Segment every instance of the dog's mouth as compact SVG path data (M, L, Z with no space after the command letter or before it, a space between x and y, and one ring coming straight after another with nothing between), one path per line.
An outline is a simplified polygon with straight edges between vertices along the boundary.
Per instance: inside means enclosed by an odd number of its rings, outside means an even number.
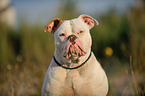
M86 53L84 50L80 41L76 39L75 42L73 42L67 41L66 47L65 48L64 57L68 59L71 58L79 57L85 55Z

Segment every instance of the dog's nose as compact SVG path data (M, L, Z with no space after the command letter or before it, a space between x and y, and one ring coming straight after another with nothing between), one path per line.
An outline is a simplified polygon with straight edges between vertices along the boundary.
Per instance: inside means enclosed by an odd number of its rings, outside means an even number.
M74 35L70 35L68 38L70 42L73 42L78 38Z

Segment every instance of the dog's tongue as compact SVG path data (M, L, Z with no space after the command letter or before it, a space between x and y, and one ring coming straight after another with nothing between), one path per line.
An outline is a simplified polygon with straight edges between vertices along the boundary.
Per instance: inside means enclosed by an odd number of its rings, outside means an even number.
M82 45L78 42L73 43L69 42L68 46L67 44L66 52L64 56L65 57L68 59L69 58L72 56L81 56L86 54L86 53L83 49Z

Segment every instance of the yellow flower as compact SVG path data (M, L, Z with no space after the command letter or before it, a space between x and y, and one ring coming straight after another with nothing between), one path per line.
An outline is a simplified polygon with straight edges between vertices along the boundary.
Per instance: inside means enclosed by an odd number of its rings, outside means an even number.
M106 47L105 50L105 55L108 56L112 56L113 52L113 49L110 47Z

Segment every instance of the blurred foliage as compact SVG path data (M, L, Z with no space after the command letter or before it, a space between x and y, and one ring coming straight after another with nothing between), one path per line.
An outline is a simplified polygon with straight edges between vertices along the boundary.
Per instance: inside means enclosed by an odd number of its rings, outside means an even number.
M128 40L128 24L126 19L125 16L118 16L114 14L111 13L106 16L103 16L101 19L100 25L99 26L94 28L91 33L93 37L94 42L93 43L92 49L96 51L96 55L97 53L100 58L105 58L105 55L106 55L102 49L105 49L107 47L111 47L113 49L114 53L114 54L112 55L117 56L121 59L125 59L129 53L127 52L126 54L126 52L128 48L129 47L125 45L127 45L129 41ZM103 52L104 54L102 54ZM97 45L99 46L96 46Z
M78 13L76 5L77 4L76 0L61 0L60 7L59 5L59 10L60 10L58 14L60 19L64 20L68 20L73 18L77 18L75 17L79 15L79 11ZM62 5L63 5L63 6L62 7Z
M145 23L145 9L144 7L140 7L138 8L134 8L132 9L130 14L128 15L129 29L130 29L129 31L130 47L131 54L133 57L133 62L135 65L136 70L144 74L141 75L145 76L145 72L144 67L145 69L145 58L144 60L145 56L145 37L144 39L145 35L145 27L144 29ZM145 78L144 76L144 81L145 79Z
M14 95L17 96L29 96L31 95L40 96L40 94L41 86L43 82L42 78L43 78L53 55L54 48L53 41L53 37L52 35L47 33L43 33L43 28L45 27L40 27L42 26L36 24L35 26L28 26L28 24L24 22L23 22L18 29L19 30L12 30L5 26L0 26L0 74L0 96L11 96L14 90Z
M111 11L107 14L99 17L100 26L95 27L91 30L91 34L93 39L92 50L95 54L98 59L103 65L108 76L110 83L110 89L109 96L119 95L120 96L124 89L124 86L131 81L126 80L129 76L124 74L125 70L130 70L130 63L132 63L133 69L138 78L137 77L138 90L139 90L138 94L144 94L145 90L145 76L145 69L144 71L145 65L145 27L144 29L145 23L145 13L144 2L142 6L135 7L131 9L129 13L121 15L116 14L114 11ZM47 33L43 32L44 27L38 24L29 26L25 21L20 24L18 29L12 29L4 25L0 24L0 96L28 96L32 95L33 96L40 96L41 88L46 71L53 56L54 48L53 35L47 32ZM58 14L61 19L70 19L78 16L79 12L76 11L75 6L75 2L72 0L65 0L62 4L65 6L60 6L61 12ZM124 76L128 77L124 79L125 83L119 86L119 93L116 89L115 85L122 84L120 80ZM132 58L132 62L130 62L129 56L133 57ZM128 92L132 92L130 87ZM119 73L122 75L116 75ZM119 78L117 77L122 76ZM130 93L127 94L130 95ZM96 18L98 17L93 17Z
M141 80L138 81L138 87L142 89L138 89L139 91L139 93L141 93L145 95L145 69L144 71L145 65L145 38L144 39L145 35L145 27L144 29L145 23L145 0L141 1L143 2L140 1L137 8L132 8L131 12L130 13L127 18L128 18L129 26L129 39L130 43L129 41L131 55L133 59L133 63L135 71L141 76ZM142 90L144 91L141 91Z

